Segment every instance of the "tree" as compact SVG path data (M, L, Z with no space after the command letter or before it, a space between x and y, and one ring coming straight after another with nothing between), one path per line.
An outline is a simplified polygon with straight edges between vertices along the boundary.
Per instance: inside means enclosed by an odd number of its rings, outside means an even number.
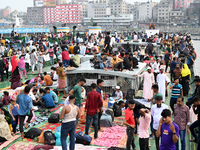
M116 11L114 14L115 17L118 15Z
M93 19L92 17L90 23L88 23L89 26L93 26Z

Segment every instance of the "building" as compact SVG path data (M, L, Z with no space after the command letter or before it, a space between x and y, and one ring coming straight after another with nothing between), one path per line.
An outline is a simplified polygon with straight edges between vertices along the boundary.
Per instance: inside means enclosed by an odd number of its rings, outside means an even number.
M189 7L190 3L194 2L192 1L194 0L174 0L174 9L179 9L183 10Z
M43 20L44 24L49 24L57 22L56 21L56 7L44 7L43 10Z
M169 13L172 9L173 11L173 0L161 0L157 7L157 22L160 23L164 24L169 23L170 19L169 18Z
M184 16L184 12L180 10L172 10L172 12L171 10L169 14L170 22L170 23L177 24L183 23Z
M189 8L187 10L186 8L185 15L184 23L192 23L199 24L200 22L200 8L199 10L200 6L200 2L196 2L198 3L191 3Z
M5 17L9 16L9 11L5 9L1 9L0 12L0 16Z
M105 17L94 17L93 19L93 23L97 23L98 26L111 27L129 26L133 23L133 14L121 14L123 15L119 15L115 17L114 15L109 16ZM84 24L86 25L90 23L91 19L92 18L86 17L88 18L84 18Z
M71 0L71 1L73 4L83 2L88 2L88 0Z
M27 10L27 14L24 18L24 22L27 24L35 24L42 25L43 23L43 7L28 7Z
M51 7L56 6L56 2L58 1L54 0L43 0L43 6L46 6Z
M84 18L87 17L88 13L88 3L86 2L82 2L77 4L80 4L81 8L81 20L83 21Z
M111 10L109 6L108 7L106 3L88 3L87 8L88 12L87 10L87 17L91 18L96 17L105 17L111 15Z
M56 4L59 5L61 5L66 4L66 0L56 0Z
M138 5L138 10L139 16L138 14L139 18L138 20L141 21L149 21L147 20L152 19L152 0L151 2L147 1L149 2L143 2Z
M42 7L43 5L43 0L33 0L34 6L37 7Z
M133 10L135 6L134 5L130 3L126 3L126 14L133 14Z
M111 9L111 15L115 15L115 16L123 14L126 14L127 10L126 9L126 2L123 0L110 0L109 3L109 5Z

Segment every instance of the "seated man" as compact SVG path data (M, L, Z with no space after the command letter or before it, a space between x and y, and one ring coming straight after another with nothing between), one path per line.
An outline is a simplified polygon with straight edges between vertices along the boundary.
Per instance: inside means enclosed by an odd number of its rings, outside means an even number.
M78 54L77 56L77 52L74 52L74 56L71 57L69 65L72 67L78 68L80 64L80 58Z
M132 70L131 71L133 70L131 66L131 63L129 59L129 53L127 52L124 54L126 55L125 58L123 53L121 54L123 58L124 62L123 61L124 69Z
M123 100L123 94L121 90L120 92L120 86L116 86L116 88L115 97L112 97L116 100L115 101L121 100L119 99Z
M111 60L112 65L112 69L114 69L114 71L122 71L123 73L123 63L122 65L123 61L123 60L119 58L116 57L116 54L114 54L112 59Z
M50 75L47 75L47 72L44 72L44 78L45 86L50 86L54 83L53 82Z
M125 108L125 104L124 101L120 100L122 101L116 102L115 102L113 106L111 106L113 110L114 114L114 117L117 117L122 116L122 108Z
M39 99L35 97L35 99L32 98L33 102L33 105L36 106L41 106L41 102L40 99ZM33 93L34 96L36 96L38 90L37 89L33 89L32 93Z
M107 71L108 63L107 62L108 60L105 56L103 52L101 55L101 58L99 60L100 65L100 69L105 69L103 70Z
M44 89L48 92L47 93L51 95L55 104L59 103L58 102L58 97L56 93L53 91L49 89L51 88L47 87Z
M51 95L46 92L48 91L44 90L43 91L42 103L42 107L45 108L54 108L55 106L55 104Z
M36 99L41 100L43 95L43 89L41 88L36 92L38 93L34 94L36 98Z

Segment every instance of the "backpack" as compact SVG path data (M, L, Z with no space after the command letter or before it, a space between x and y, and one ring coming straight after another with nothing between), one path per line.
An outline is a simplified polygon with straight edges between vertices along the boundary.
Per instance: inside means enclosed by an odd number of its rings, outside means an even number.
M59 121L59 114L55 113L52 113L48 119L48 122L51 123L58 123Z
M99 62L95 62L94 65L95 70L96 69L100 69L100 63Z
M133 98L135 95L135 90L133 89L128 89L125 99L126 97L126 101L127 100L133 99Z
M115 102L113 106L114 116L117 117L122 116L122 114L121 107L119 106L117 102Z
M44 134L45 144L50 145L55 145L56 143L56 138L54 134L54 133L51 132L53 131L45 131Z
M26 132L24 137L27 138L35 139L33 138L37 137L41 135L40 134L42 133L42 130L37 128L32 128L27 132Z
M92 137L90 137L90 136L85 134L82 132L77 132L79 133L75 134L76 139L76 143L77 143L85 145L89 145L91 142L92 141Z

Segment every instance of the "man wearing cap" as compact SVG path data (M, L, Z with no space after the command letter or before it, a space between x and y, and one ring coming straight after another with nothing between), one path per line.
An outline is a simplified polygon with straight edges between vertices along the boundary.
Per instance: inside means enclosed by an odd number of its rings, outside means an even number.
M157 82L159 89L159 94L160 92L163 96L163 102L165 102L165 94L168 83L167 85L167 76L168 75L164 74L164 69L165 69L163 65L160 69L161 73L159 74L158 74L157 78Z
M41 74L42 77L43 69L43 59L42 52L39 52L38 61L38 70L37 68L38 72L38 76Z
M116 86L116 88L115 97L113 97L117 100L118 100L122 99L123 101L123 94L121 90L120 92L120 86Z
M154 81L154 76L152 72L151 74L151 67L147 67L147 71L142 73L141 75L132 75L135 76L140 77L144 77L143 92L143 97L146 99L150 100L153 96L152 85L153 87Z

